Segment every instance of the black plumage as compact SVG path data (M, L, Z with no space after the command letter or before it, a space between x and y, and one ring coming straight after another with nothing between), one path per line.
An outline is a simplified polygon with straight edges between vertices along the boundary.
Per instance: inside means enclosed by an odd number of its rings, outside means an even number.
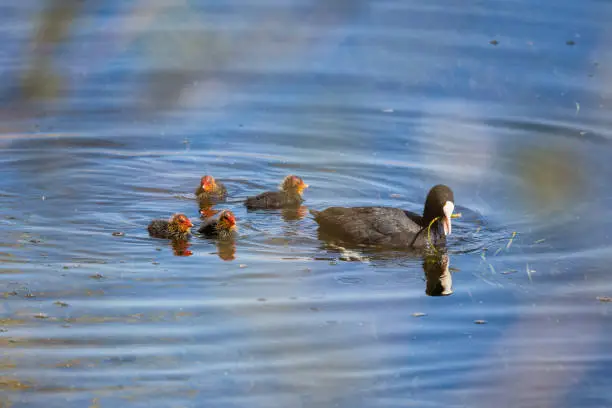
M322 211L310 210L319 226L319 235L323 240L336 239L348 244L402 248L426 248L431 242L435 245L445 245L446 237L451 231L450 217L454 206L454 194L447 186L439 185L432 188L427 197L424 209L423 216L397 208L385 207L332 207Z
M303 201L302 194L303 190L308 187L301 178L294 175L290 175L285 178L281 184L280 191L272 192L265 192L256 196L246 198L245 204L248 209L278 209L299 207Z

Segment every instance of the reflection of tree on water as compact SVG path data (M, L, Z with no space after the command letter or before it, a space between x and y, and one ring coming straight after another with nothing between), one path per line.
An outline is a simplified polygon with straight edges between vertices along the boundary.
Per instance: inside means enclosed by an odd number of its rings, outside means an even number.
M174 255L177 256L190 256L193 254L191 250L187 249L189 248L191 244L186 240L172 240L171 243L173 250Z
M423 265L426 281L426 294L430 296L446 296L452 294L452 277L449 268L449 258L447 254L438 253L434 254L426 255L423 260Z

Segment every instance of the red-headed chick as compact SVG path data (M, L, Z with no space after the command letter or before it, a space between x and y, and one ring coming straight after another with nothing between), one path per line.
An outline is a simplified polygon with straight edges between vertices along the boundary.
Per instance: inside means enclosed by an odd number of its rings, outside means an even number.
M302 196L304 189L309 187L300 177L293 175L288 175L283 181L280 186L280 191L272 192L265 192L256 196L247 198L245 204L248 209L275 209L297 207L303 202Z
M206 175L201 178L200 184L196 190L195 194L198 200L203 201L224 201L227 195L227 190L223 184L216 181L211 175Z
M155 219L149 224L148 229L149 234L153 237L171 239L187 239L190 234L190 230L193 225L189 219L183 214L174 214L169 220Z
M222 210L217 217L212 217L205 220L199 229L198 232L208 237L213 237L221 239L230 239L236 236L235 235L237 230L235 216L230 210Z

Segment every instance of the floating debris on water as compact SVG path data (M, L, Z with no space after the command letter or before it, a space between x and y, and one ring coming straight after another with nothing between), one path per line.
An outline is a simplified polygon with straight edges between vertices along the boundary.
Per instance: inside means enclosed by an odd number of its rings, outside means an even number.
M513 232L511 237L508 242L506 246L506 250L509 250L513 242L513 241L517 234L517 232Z
M56 301L55 303L54 301L54 305L61 307L68 307L69 305L70 304L60 301Z
M428 315L425 313L420 312L416 312L411 314L413 315L411 316L416 317L423 317Z
M245 264L241 264L240 263L239 268L247 268L247 265Z
M474 324L476 324L483 325L489 323L485 320L474 320Z
M95 279L102 279L105 277L102 274L98 273L95 274L90 276L90 278Z
M500 273L503 275L513 274L518 272L518 270L514 269L509 269L511 270L507 270Z
M40 312L42 313L38 313L34 315L35 318L42 319L47 319L48 317L48 315L44 313Z
M401 196L401 194L393 193L394 194L390 194L390 198L400 198Z
M489 44L496 46L500 43L496 40L492 40L488 42L491 43Z
M601 302L606 303L612 303L612 297L602 296L598 296L596 299Z
M546 239L540 239L535 241L534 240L534 244L538 244L542 243L546 241Z
M571 40L567 40L566 43L566 45L572 46L576 44L575 41Z
M532 278L531 274L537 272L534 270L530 269L529 264L526 264L526 270L528 277L531 283L532 279Z
M125 233L120 231L116 231L112 233L112 236L121 237L125 235Z

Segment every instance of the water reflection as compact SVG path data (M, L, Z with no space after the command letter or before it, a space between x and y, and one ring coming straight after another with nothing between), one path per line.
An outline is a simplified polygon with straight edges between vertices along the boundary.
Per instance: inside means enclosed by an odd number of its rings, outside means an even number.
M298 208L289 208L283 209L281 213L283 220L288 222L290 221L294 221L302 219L308 214L308 208L305 206L301 206Z
M423 265L426 281L426 294L430 296L447 296L453 294L452 285L452 277L449 268L449 258L447 254L439 253L426 255L423 260Z
M235 260L236 256L236 246L234 240L219 240L216 244L217 249L217 253L220 259L226 261L230 261Z
M175 256L190 256L194 253L188 248L192 245L186 240L172 240L171 243L172 248Z
M217 214L220 211L213 208L211 203L204 203L200 200L200 214L203 219L206 219L212 217Z
M264 2L255 6L230 1L225 5L139 1L126 7L114 0L99 8L77 0L51 0L1 8L6 50L0 56L7 78L2 89L1 169L9 171L0 183L0 202L11 218L0 224L1 283L8 286L3 313L48 314L14 325L0 318L0 334L15 358L0 381L0 406L13 404L34 405L84 405L92 393L111 402L130 396L124 384L135 384L137 396L155 394L157 404L198 405L173 392L193 385L193 398L208 392L215 406L359 406L394 405L410 399L414 405L608 406L609 305L594 304L596 295L609 295L609 139L610 58L607 2L567 2L550 9L519 0L509 7L457 7L440 3L340 1ZM194 202L169 199L175 190L192 191L187 178L209 167L234 180L240 197L258 193L291 169L315 181L307 205L392 205L421 210L412 193L440 181L456 184L462 203L482 213L474 232L452 236L453 263L473 273L462 275L460 292L437 303L423 296L420 280L424 276L427 296L453 294L449 257L343 250L340 257L319 255L314 227L299 209L249 215L244 230L257 231L240 243L249 285L217 285L221 268L236 258L236 243L194 239L189 242L159 241L177 256L203 255L216 262L181 261L180 274L160 274L154 282L120 274L128 259L132 271L149 270L152 245L111 237L108 231L128 230L161 212L194 211ZM59 353L67 358L102 357L106 363L74 372L53 366ZM450 321L401 318L417 297L419 309ZM583 34L574 47L566 47L561 25ZM341 286L327 276L362 274L366 277ZM585 58L599 59L594 78L586 79ZM487 42L492 31L508 33L494 48ZM7 339L42 339L36 347ZM389 284L408 276L412 288ZM472 327L475 318L488 318L489 325ZM214 206L204 206L204 217L215 216ZM463 217L458 230L476 226ZM513 230L521 234L514 244L507 240ZM71 306L57 307L53 302L62 298ZM122 276L122 285L113 285L112 276ZM365 389L380 400L365 400ZM26 296L7 294L16 287ZM467 287L474 303L462 297Z
M403 264L406 260L410 261L415 259L422 258L422 266L426 282L425 293L429 296L447 296L453 294L452 281L452 275L450 269L450 258L445 248L439 248L436 252L408 251L396 251L366 248L362 248L359 252L333 243L327 242L324 248L328 251L337 255L338 260L349 262L366 262L370 263L375 267L383 267L396 265L399 263Z

